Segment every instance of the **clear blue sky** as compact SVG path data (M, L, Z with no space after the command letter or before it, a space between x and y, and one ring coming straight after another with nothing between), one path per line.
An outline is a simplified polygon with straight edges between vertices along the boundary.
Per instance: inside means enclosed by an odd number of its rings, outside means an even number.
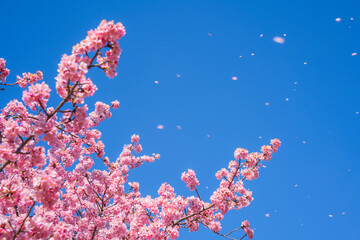
M223 222L224 233L241 225L241 220L248 219L255 228L255 240L288 239L296 240L335 239L360 239L360 161L360 109L360 2L356 0L328 1L323 0L281 1L252 0L222 1L12 1L0 0L1 14L0 56L6 59L11 72L9 82L23 72L43 71L46 82L54 88L57 66L63 53L70 53L72 46L84 38L88 30L96 27L102 19L120 21L126 26L127 34L120 42L123 52L115 79L109 80L99 70L90 74L100 91L87 103L91 106L99 100L109 103L118 98L121 107L101 127L107 155L114 160L134 132L140 135L144 153L161 153L161 159L152 164L147 164L132 172L131 180L139 181L142 194L155 196L161 182L169 182L179 194L189 194L184 184L180 179L181 173L189 168L194 169L201 183L199 190L203 198L208 198L218 185L213 173L228 164L236 147L242 147L255 151L275 137L281 139L283 145L272 161L260 173L260 178L246 184L253 192L254 200L249 208L229 213ZM193 234L182 231L180 239L222 239L209 231L203 229ZM0 93L1 108L10 100L22 96L18 87L12 87ZM286 34L284 44L275 43L272 38ZM59 100L53 88L51 102L55 104ZM160 124L165 126L161 131L155 127ZM340 23L334 20L341 17ZM231 80L234 75L238 80Z

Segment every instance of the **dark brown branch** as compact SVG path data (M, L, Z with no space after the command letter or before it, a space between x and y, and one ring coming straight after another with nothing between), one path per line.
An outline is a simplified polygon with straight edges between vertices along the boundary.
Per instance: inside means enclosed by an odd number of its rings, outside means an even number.
M180 219L174 223L173 222L173 226L177 225L182 221L194 216L198 215L207 210L208 210L214 206L214 204L210 205L209 207L205 208L202 210L196 213L191 214Z
M240 227L238 228L233 230L226 234L224 235L227 236L236 231L240 229L242 229L242 227Z
M17 82L9 84L7 83L0 83L0 85L9 86L17 85Z
M234 232L242 228L243 227L239 227L239 228L233 230L226 234L222 234L218 232L213 231L213 233L217 234L218 235L226 238L232 240L236 240L238 239L234 238L227 236ZM246 236L247 236L246 234L239 239L240 240L241 240ZM205 225L203 226L207 226L205 224L201 222L203 224Z
M95 59L99 53L101 49L102 48L98 49L91 60L91 62L89 64L88 69L89 69L94 66L92 66L92 65Z
M67 95L60 103L53 112L48 115L47 120L47 121L58 112L63 105L67 102L73 93L79 82L77 81L71 88Z
M97 230L97 226L96 225L93 231L93 233L91 239L92 240L96 237L95 236Z
M21 231L22 228L25 223L26 220L29 216L36 202L35 201L29 210L21 225L15 234L13 238L13 240L15 240L18 235Z
M24 141L21 142L23 143L19 146L15 152L17 154L19 154L20 153L22 148L36 135L31 134L33 135L31 135ZM0 167L0 172L9 164L12 162L8 160Z
M0 167L0 172L9 164L12 162L8 160Z

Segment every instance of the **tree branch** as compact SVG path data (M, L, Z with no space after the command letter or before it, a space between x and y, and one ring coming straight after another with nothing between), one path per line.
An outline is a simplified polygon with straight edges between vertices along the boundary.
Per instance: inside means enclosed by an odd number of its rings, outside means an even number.
M36 202L35 201L29 210L21 225L15 234L13 238L13 240L15 240L18 235L21 231L22 228L25 223L26 220L29 216Z

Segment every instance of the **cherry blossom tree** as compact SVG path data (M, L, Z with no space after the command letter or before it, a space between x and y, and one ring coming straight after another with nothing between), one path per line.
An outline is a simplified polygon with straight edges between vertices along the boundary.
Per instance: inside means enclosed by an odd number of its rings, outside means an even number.
M194 196L186 197L177 195L169 184L164 183L160 186L157 197L141 196L138 182L128 182L130 170L139 167L146 162L152 162L160 158L159 154L147 155L139 155L142 150L138 135L131 136L131 142L123 147L122 151L116 160L111 160L105 156L104 145L100 139L102 134L96 127L107 118L111 118L111 110L119 108L119 101L114 101L110 104L99 102L95 103L94 111L90 112L85 100L97 91L97 87L87 75L88 71L94 68L101 68L110 79L116 76L116 69L121 52L118 40L125 35L125 29L121 23L108 22L103 20L95 30L90 30L86 38L74 46L70 55L63 55L58 66L58 74L56 78L56 92L62 99L55 107L48 106L51 90L45 82L38 83L44 78L42 72L24 73L13 83L6 82L10 72L6 67L6 61L0 57L0 84L5 87L16 85L24 89L21 100L10 101L0 112L0 239L177 239L183 227L196 232L201 224L217 234L229 239L235 239L229 235L242 228L246 234L241 236L252 239L254 234L247 219L238 228L226 234L221 233L221 220L228 211L248 207L252 200L252 192L244 188L244 181L256 179L263 161L269 161L282 143L277 139L271 140L270 145L262 146L261 151L250 153L245 149L239 148L234 151L234 160L230 161L227 169L223 168L216 173L216 178L220 181L219 186L213 193L209 201L203 201L197 189L199 182L194 171L190 169L182 174L181 178ZM102 161L106 170L93 169L94 161Z

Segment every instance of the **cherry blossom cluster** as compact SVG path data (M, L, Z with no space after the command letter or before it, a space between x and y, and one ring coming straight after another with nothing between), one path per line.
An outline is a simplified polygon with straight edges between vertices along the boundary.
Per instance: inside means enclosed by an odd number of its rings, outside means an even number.
M30 85L28 89L29 90L24 91L23 94L23 100L27 107L28 106L31 110L35 111L37 107L41 106L41 108L45 109L46 107L47 102L50 96L50 92L51 90L48 85L43 82L40 84Z
M64 54L59 65L58 74L56 78L56 86L57 92L62 98L66 98L68 90L72 89L74 97L70 97L66 100L72 102L83 103L85 98L93 95L97 89L91 79L85 76L90 68L97 67L103 70L110 79L116 76L116 69L121 52L118 40L125 35L125 29L121 23L114 24L113 21L108 22L104 19L97 28L88 32L88 36L78 44L73 47L73 50L71 55ZM108 49L104 54L101 50ZM93 52L93 56L90 57L91 52ZM97 65L95 62L96 59Z
M20 100L10 101L0 113L0 239L178 239L181 228L196 232L201 225L220 235L229 238L229 234L221 234L221 222L228 211L247 207L253 199L252 192L244 187L244 180L252 180L258 177L262 161L269 161L282 143L277 139L271 140L270 145L263 146L260 152L250 153L245 149L239 148L234 151L234 159L229 162L228 168L223 168L214 175L221 182L208 201L203 201L197 188L200 184L194 171L190 169L182 174L181 178L189 189L196 192L196 196L181 196L176 194L174 188L165 182L158 188L158 196L141 196L139 182L128 182L130 171L146 163L150 163L160 158L160 154L142 155L143 148L138 135L132 135L129 144L124 145L118 157L114 160L106 156L105 145L101 140L102 134L97 128L103 121L112 116L112 109L118 109L120 103L116 100L108 104L99 101L93 106L88 106L85 102L85 97L91 97L97 89L93 82L86 75L94 66L103 69L109 78L116 76L115 71L121 51L117 42L125 33L124 27L119 23L102 21L98 28L88 32L88 36L74 47L71 55L63 55L59 65L58 74L56 78L56 89L61 98L56 106L48 106L51 90L45 82L36 83L44 78L39 70L36 74L25 73L13 84L25 89ZM255 235L248 221L244 221L241 227L250 239ZM1 81L4 82L9 72L5 67L5 60L0 59ZM104 165L103 170L94 168L96 161ZM103 56L101 52L105 48L109 48Z
M102 48L109 47L110 49L105 53L105 57L98 53L97 58L98 66L104 70L109 78L113 78L116 74L116 69L121 51L120 47L117 41L125 35L125 29L121 23L114 24L113 21L108 22L104 19L100 24L97 29L89 31L87 37L78 44L73 47L72 54L77 55L81 55L86 54L91 51L95 52Z
M249 239L252 239L254 235L254 231L251 229L250 228L250 223L246 220L242 222L241 229L242 227Z
M196 186L200 185L198 179L197 179L194 171L190 169L189 169L187 173L185 172L182 173L181 179L185 182L187 186L191 191L195 190Z
M38 71L34 74L30 73L23 73L23 77L17 76L17 79L16 83L22 88L24 88L28 85L36 82L43 79L43 73L40 71Z
M0 58L0 80L3 84L6 80L6 77L9 75L10 71L9 69L5 67L6 63L6 61L2 58Z

